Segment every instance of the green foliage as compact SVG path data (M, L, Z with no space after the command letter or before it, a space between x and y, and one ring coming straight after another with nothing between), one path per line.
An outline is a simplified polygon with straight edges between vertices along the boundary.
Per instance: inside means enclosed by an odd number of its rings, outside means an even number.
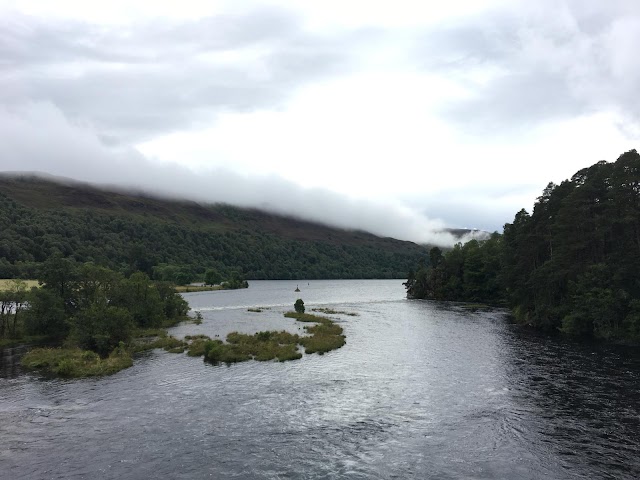
M207 285L216 285L220 283L222 279L222 278L218 271L214 269L208 269L205 273L204 279L204 283Z
M241 272L233 270L229 279L221 283L222 288L227 289L235 289L248 288L248 282L244 278Z
M29 335L44 335L54 337L63 337L67 335L69 326L66 320L66 316L64 306L64 300L53 291L48 289L42 289L34 288L29 292L28 299L29 307L25 313L25 332Z
M6 288L0 291L0 340L7 338L14 338L18 337L22 334L23 318L23 312L26 308L28 303L28 296L26 287L26 283L20 280L14 280L8 284Z
M297 299L295 303L294 304L294 308L297 313L303 313L305 312L305 308L304 303L302 299Z
M173 324L187 313L189 308L185 300L173 291L173 287L166 283L154 284L145 273L137 272L126 278L121 274L90 263L80 264L55 255L44 263L42 271L41 288L33 288L25 298L29 308L25 310L24 329L28 335L44 335L60 338L68 336L66 344L93 351L105 357L120 344L129 344L134 336L134 329L155 329ZM179 344L171 347L178 348Z
M470 302L482 302L494 304L501 304L504 300L504 292L501 288L499 276L501 271L501 236L495 233L489 239L482 241L472 240L463 245L459 244L443 255L439 248L435 247L430 251L430 265L426 266L422 262L415 272L411 271L405 284L408 296L412 298L424 298L440 300L450 300Z
M380 238L361 232L344 231L252 210L245 210L224 205L206 206L185 202L173 202L106 192L84 187L68 187L36 179L22 178L13 179L0 176L0 278L36 278L39 265L56 253L60 259L73 259L81 263L91 262L128 275L139 269L155 280L184 285L205 277L205 268L219 272L221 278L234 284L233 273L242 268L241 282L247 279L358 278L401 278L425 251L423 247L407 242ZM73 278L49 279L53 285L58 280L63 289Z
M83 349L94 351L101 355L105 356L121 342L128 343L131 339L134 325L131 313L123 308L110 305L100 302L91 305L78 311L71 320L72 325L70 335L71 343Z
M560 330L571 334L592 336L600 338L640 340L640 282L637 275L640 270L640 156L636 150L623 153L614 163L600 162L579 171L570 179L558 185L550 183L537 200L531 215L523 209L516 214L513 222L506 224L502 237L494 234L490 240L457 245L438 262L438 253L432 250L431 267L420 266L416 272L410 272L406 285L409 297L469 301L495 304L506 300L519 322L543 329Z

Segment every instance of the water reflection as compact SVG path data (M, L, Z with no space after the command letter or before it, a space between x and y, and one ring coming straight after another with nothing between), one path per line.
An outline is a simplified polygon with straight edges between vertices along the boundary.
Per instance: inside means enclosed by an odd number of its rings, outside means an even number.
M538 434L539 441L551 452L548 458L554 458L563 468L572 469L577 462L586 478L597 476L603 478L636 478L640 468L638 437L640 429L640 356L635 348L567 340L559 337L549 337L514 328L507 337L505 363L509 368L513 389L511 396L517 403L527 431Z

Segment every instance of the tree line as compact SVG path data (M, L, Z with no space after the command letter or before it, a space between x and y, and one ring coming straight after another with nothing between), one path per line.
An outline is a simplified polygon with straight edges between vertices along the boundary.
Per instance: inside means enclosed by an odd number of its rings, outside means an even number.
M0 338L20 338L39 336L106 356L120 344L129 344L135 330L157 328L173 324L187 315L189 308L187 303L180 295L175 293L173 285L165 282L154 282L143 272L136 272L127 277L120 273L91 263L79 263L57 254L43 262L39 279L40 287L25 288L24 282L14 281L13 287L0 292Z
M601 338L640 339L640 195L640 156L635 149L622 154L615 162L602 161L583 169L558 185L550 182L535 203L532 214L523 209L516 214L513 222L505 224L503 235L495 233L486 241L472 241L444 253L436 248L432 249L428 258L411 271L406 285L408 297L486 303L509 306L518 322L540 328Z
M270 279L342 278L403 278L408 268L418 260L424 249L408 242L392 241L371 236L347 244L332 238L332 230L326 229L325 238L299 239L270 232L260 228L261 217L232 207L202 207L202 218L190 217L169 202L162 204L168 212L165 217L149 215L115 209L68 207L63 204L56 208L29 207L9 196L11 189L0 189L0 278L36 278L40 264L55 253L82 263L89 262L127 274L141 270L151 278L182 284L203 280L207 269L216 270L223 278ZM226 215L222 223L207 218L214 215ZM249 227L233 223L239 214ZM51 202L55 201L55 187L51 187Z

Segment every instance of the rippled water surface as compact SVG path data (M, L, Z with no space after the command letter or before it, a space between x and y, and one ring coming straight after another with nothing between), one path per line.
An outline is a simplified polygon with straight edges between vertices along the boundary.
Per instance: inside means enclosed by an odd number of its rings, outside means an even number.
M89 478L188 478L434 478L443 479L588 478L640 478L640 356L636 349L580 343L534 335L508 324L502 312L469 313L457 305L405 300L401 281L344 281L266 282L252 282L248 290L187 294L191 307L203 312L204 324L175 327L175 336L197 333L223 336L233 329L248 332L276 328L297 331L299 324L281 315L301 296L308 308L323 306L355 313L359 316L335 315L347 334L347 346L323 356L304 356L300 361L281 363L248 362L230 366L213 366L186 356L154 351L137 358L133 367L108 378L73 381L46 379L22 372L16 362L23 350L4 349L0 366L0 479ZM267 307L262 313L247 312L248 307Z

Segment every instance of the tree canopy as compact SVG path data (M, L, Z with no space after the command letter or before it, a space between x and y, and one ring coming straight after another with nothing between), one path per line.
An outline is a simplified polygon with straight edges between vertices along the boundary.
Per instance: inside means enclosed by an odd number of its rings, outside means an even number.
M493 234L489 240L458 245L442 257L432 249L429 266L420 265L409 277L406 286L409 297L509 304L519 322L545 329L559 329L565 332L605 338L640 338L640 190L640 156L635 149L625 153L612 163L602 161L579 171L571 178L557 185L550 182L538 198L530 215L525 209L517 213L512 223L505 224L503 235Z

